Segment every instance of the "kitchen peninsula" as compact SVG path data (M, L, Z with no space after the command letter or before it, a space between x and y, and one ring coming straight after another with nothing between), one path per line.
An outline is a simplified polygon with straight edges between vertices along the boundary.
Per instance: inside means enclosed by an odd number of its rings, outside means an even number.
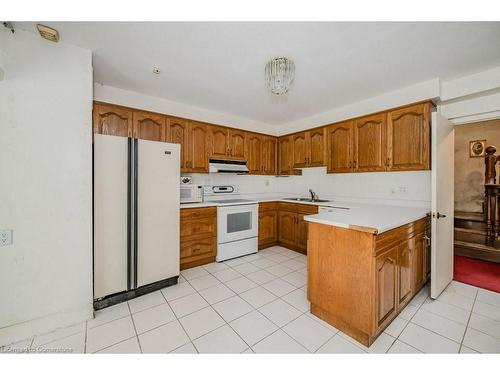
M430 275L430 233L428 214L428 209L421 208L378 206L352 208L348 210L331 208L331 211L304 217L309 223L308 248L308 299L311 304L311 313L317 316L367 346L371 345L377 337L403 309L425 284Z

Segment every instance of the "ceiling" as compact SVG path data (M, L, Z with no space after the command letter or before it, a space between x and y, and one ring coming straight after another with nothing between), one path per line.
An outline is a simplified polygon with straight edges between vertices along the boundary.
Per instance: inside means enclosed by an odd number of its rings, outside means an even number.
M500 23L418 23L262 22L166 22L162 23L120 22L79 22L75 23L49 22L49 26L55 27L60 33L62 41L93 50L94 80L103 84L156 96L198 107L254 119L273 125L279 125L413 84L434 78L448 79L481 71L500 65ZM296 79L293 88L285 98L275 98L266 91L264 80L264 67L267 61L276 56L285 56L293 59L296 65ZM35 23L16 23L17 27L34 31ZM154 66L161 68L161 75L151 73Z

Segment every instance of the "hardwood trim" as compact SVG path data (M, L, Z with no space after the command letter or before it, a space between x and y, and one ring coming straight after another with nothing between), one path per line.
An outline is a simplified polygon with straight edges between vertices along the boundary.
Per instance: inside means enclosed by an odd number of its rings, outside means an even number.
M199 266L215 262L215 256L211 256L213 257L209 257L181 264L180 266L180 270L183 270Z

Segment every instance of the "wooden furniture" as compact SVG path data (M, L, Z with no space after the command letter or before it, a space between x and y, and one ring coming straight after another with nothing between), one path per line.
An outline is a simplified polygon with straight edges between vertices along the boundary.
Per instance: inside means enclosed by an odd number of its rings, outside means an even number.
M259 249L261 249L276 245L278 244L278 231L279 211L277 202L265 202L263 203L259 203L259 232L258 237Z
M327 173L362 172L423 170L430 169L430 112L432 106L430 102L426 102L400 108L330 125L326 129L327 147Z
M255 133L247 133L247 146L245 154L246 155L247 165L250 174L272 175L276 175L276 149L277 145L276 138Z
M219 125L206 123L94 101L93 118L93 132L97 133L159 141L171 142L181 144L181 173L208 173L208 157L225 159L246 160L251 174L270 175L294 175L301 174L301 168L327 166L328 173L398 171L430 169L430 111L433 105L429 102L419 103L279 137L251 132Z
M257 134L249 133L248 136L246 155L247 155L247 165L250 174L261 174L263 169L264 165L262 161L262 150L263 140L261 134Z
M355 172L366 172L385 171L386 153L386 114L382 113L359 118L354 121L354 144L353 148L354 150L353 163L352 167Z
M245 151L246 133L245 131L219 126L210 126L209 129L210 134L209 137L209 155L214 158L231 159L241 160L245 158Z
M298 168L322 166L326 164L326 139L325 132L326 128L318 128L308 131L296 133L291 135L292 163L292 168Z
M267 136L263 135L262 148L262 170L263 174L268 175L277 175L277 138L272 136Z
M304 215L318 214L318 206L314 205L309 205L290 203L278 202L279 214L278 239L280 245L293 250L306 254L307 252L307 244L308 224L304 219Z
M430 260L429 219L425 218L380 234L368 228L350 229L315 223L309 224L308 265L308 298L311 303L311 312L321 318L366 346L370 346L377 337L409 302L427 281L430 275Z
M327 173L335 173L352 172L353 168L353 152L354 144L353 121L348 121L329 126L326 130L327 146Z
M206 207L202 208L182 208L180 212L180 270L214 262L217 249L217 211L216 207Z
M132 137L132 125L133 111L128 109L116 106L98 103L95 103L93 109L93 132L100 134L128 137Z
M139 139L165 142L166 138L167 131L166 130L166 120L165 116L160 115L152 113L140 111L133 111L133 137Z
M430 169L430 115L431 103L423 103L414 105L387 112L387 154L386 167L387 171L416 170Z
M277 137L211 124L150 112L143 111L106 103L94 102L93 117L93 133L105 134L149 140L177 143L181 145L181 152L180 163L181 173L208 173L208 161L209 157L234 160L247 160L252 174L276 175L277 171Z

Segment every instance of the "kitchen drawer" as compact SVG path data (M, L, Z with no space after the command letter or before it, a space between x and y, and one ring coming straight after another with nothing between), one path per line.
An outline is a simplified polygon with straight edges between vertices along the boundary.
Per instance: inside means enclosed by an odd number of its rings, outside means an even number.
M386 249L396 243L408 240L415 235L424 232L427 224L428 218L423 218L419 220L393 229L376 236L376 254L379 254Z
M203 217L195 219L182 219L180 223L180 234L181 240L190 238L191 237L207 237L216 236L217 230L217 220L215 216L213 217Z
M201 208L181 208L180 211L180 216L181 220L186 219L197 219L203 217L209 217L211 216L216 217L217 212L217 208L215 207L205 207Z
M200 239L189 241L181 241L180 246L180 252L181 264L187 262L207 257L216 256L216 237L211 237L209 238Z
M298 205L294 203L291 203L279 202L279 210L282 211L297 212L297 207Z
M319 207L315 205L309 205L297 204L297 212L303 214L308 215L313 214L317 214L319 211Z
M278 206L279 206L278 202L262 202L264 203L259 203L259 212L269 211L273 211L278 210Z

